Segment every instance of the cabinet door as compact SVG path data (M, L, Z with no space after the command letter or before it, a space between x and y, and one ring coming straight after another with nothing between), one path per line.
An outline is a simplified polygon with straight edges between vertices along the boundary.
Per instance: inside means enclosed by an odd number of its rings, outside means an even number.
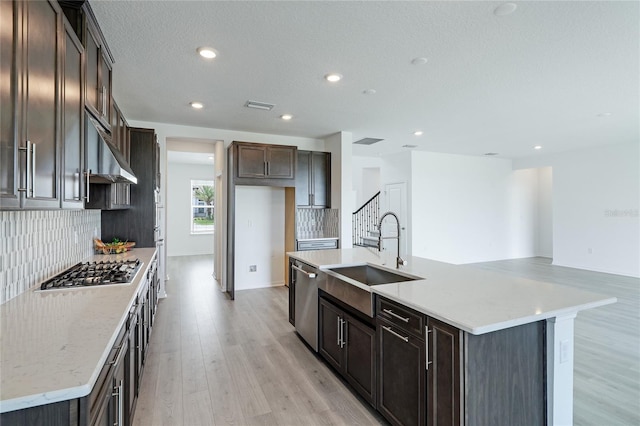
M101 57L100 52L98 38L93 32L92 26L88 25L87 27L85 44L86 58L86 82L85 101L86 105L96 116L100 116L99 103L99 97L100 88L99 73Z
M378 409L392 424L403 425L423 425L425 421L425 408L426 404L425 393L426 378L425 363L425 341L418 339L389 322L379 319L377 322L379 353L378 386Z
M351 385L371 404L375 406L375 393L376 386L375 375L375 330L356 319L346 315L346 321L344 331L346 344L345 348L344 371L345 376Z
M16 127L16 90L17 86L16 71L16 53L17 7L14 1L0 1L0 8L0 50L0 208L19 208L19 202L17 172L17 163L18 157Z
M65 54L63 88L62 94L63 104L63 145L62 206L68 208L82 208L85 184L84 173L83 145L84 137L83 126L84 108L82 87L83 75L83 48L72 27L65 20L65 35L64 50Z
M299 207L310 207L311 205L310 179L311 169L311 151L297 151L297 164L295 184L295 193L296 205Z
M342 337L344 332L343 317L342 311L329 302L320 297L319 302L319 352L332 366L340 371L343 367L343 347L344 345Z
M312 202L311 204L316 207L330 208L330 176L331 170L330 162L331 154L322 152L313 152L312 154L311 184Z
M111 90L112 84L112 67L110 61L106 58L107 54L103 44L100 49L100 75L99 82L100 80L99 93L99 105L100 111L105 122L111 126L112 102Z
M120 356L115 360L114 369L112 400L114 425L120 426L124 426L128 424L127 414L126 391L128 383L126 376L129 350L128 345L129 340L125 337L122 342L122 346L119 351Z
M428 365L427 382L427 422L427 426L447 426L460 424L460 383L461 379L460 352L460 330L454 327L428 317L427 326L429 331L427 336L428 342L428 350L427 361Z
M237 169L238 177L245 178L266 178L267 168L266 148L263 146L238 145L238 165Z
M60 46L62 18L62 12L57 3L48 1L24 2L26 17L23 33L25 40L25 68L22 73L23 79L23 90L22 97L24 117L21 149L26 150L28 163L22 174L27 189L23 207L44 208L59 207L60 199L59 194L60 152L59 121L60 61L61 51Z
M268 177L273 178L292 179L294 178L295 162L295 153L296 151L295 147L267 147L267 173Z

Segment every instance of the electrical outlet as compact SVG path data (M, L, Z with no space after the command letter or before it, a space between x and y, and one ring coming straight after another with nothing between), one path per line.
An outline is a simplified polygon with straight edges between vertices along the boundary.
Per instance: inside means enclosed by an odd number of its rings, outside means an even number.
M560 349L559 360L560 364L568 362L570 359L570 354L571 346L569 340L563 340L561 341L560 342Z
M256 272L257 270L257 265L250 265L249 268L249 272Z

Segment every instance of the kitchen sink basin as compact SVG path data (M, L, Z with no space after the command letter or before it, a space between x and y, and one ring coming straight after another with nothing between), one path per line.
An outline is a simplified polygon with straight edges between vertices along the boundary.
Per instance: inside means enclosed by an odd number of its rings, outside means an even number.
M332 268L329 270L335 273L354 280L365 285L371 286L383 284L417 280L422 278L403 275L395 273L368 265L358 265L360 266Z
M424 279L422 278L393 272L383 269L368 265L361 265L357 266L328 268L322 272L327 278L319 282L318 288L324 292L334 297L344 303L372 318L374 317L375 311L374 306L375 296L368 287L382 284L393 283ZM365 287L354 285L354 281L365 286Z

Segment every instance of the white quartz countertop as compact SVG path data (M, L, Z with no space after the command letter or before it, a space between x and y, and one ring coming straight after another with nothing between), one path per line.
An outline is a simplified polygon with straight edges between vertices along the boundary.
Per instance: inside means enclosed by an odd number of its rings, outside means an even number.
M408 257L408 265L400 267L400 272L423 278L419 280L371 286L370 291L400 303L472 334L482 334L554 317L573 314L579 311L617 302L616 298L557 284L509 276L465 265L456 265L415 257ZM290 252L289 256L322 270L340 266L353 266L367 264L380 266L391 271L395 271L395 257L386 258L375 251L359 247L351 249L340 249L316 251Z
M121 328L127 319L130 308L133 304L140 285L156 252L156 248L139 248L123 254L111 255L95 255L83 261L102 260L109 258L138 258L143 262L132 283L71 289L39 291L39 286L30 289L0 306L0 413L86 396L90 393L105 362Z

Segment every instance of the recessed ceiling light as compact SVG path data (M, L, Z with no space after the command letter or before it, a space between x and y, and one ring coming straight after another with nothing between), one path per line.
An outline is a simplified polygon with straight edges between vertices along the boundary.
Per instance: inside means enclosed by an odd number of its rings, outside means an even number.
M290 120L294 117L290 114L284 114L279 117L283 120Z
M416 136L420 136L423 135L423 131L417 130L419 131L415 131L413 134Z
M205 106L200 102L191 102L190 105L195 109L201 109Z
M212 48L208 47L200 47L196 50L202 57L208 59L212 59L216 57L217 56L217 52Z
M612 113L608 112L605 112L597 114L598 117L608 117L612 115Z
M327 81L332 82L337 82L341 80L343 76L341 74L335 73L330 73L332 74L328 74L324 77Z
M423 65L427 63L428 62L428 58L424 57L416 57L418 58L414 58L411 62L411 64L416 65Z
M533 147L535 150L539 150L543 148L542 147L541 145L537 145Z
M517 9L517 5L514 3L505 3L501 5L494 9L494 15L499 16L504 16L508 15L512 13Z

